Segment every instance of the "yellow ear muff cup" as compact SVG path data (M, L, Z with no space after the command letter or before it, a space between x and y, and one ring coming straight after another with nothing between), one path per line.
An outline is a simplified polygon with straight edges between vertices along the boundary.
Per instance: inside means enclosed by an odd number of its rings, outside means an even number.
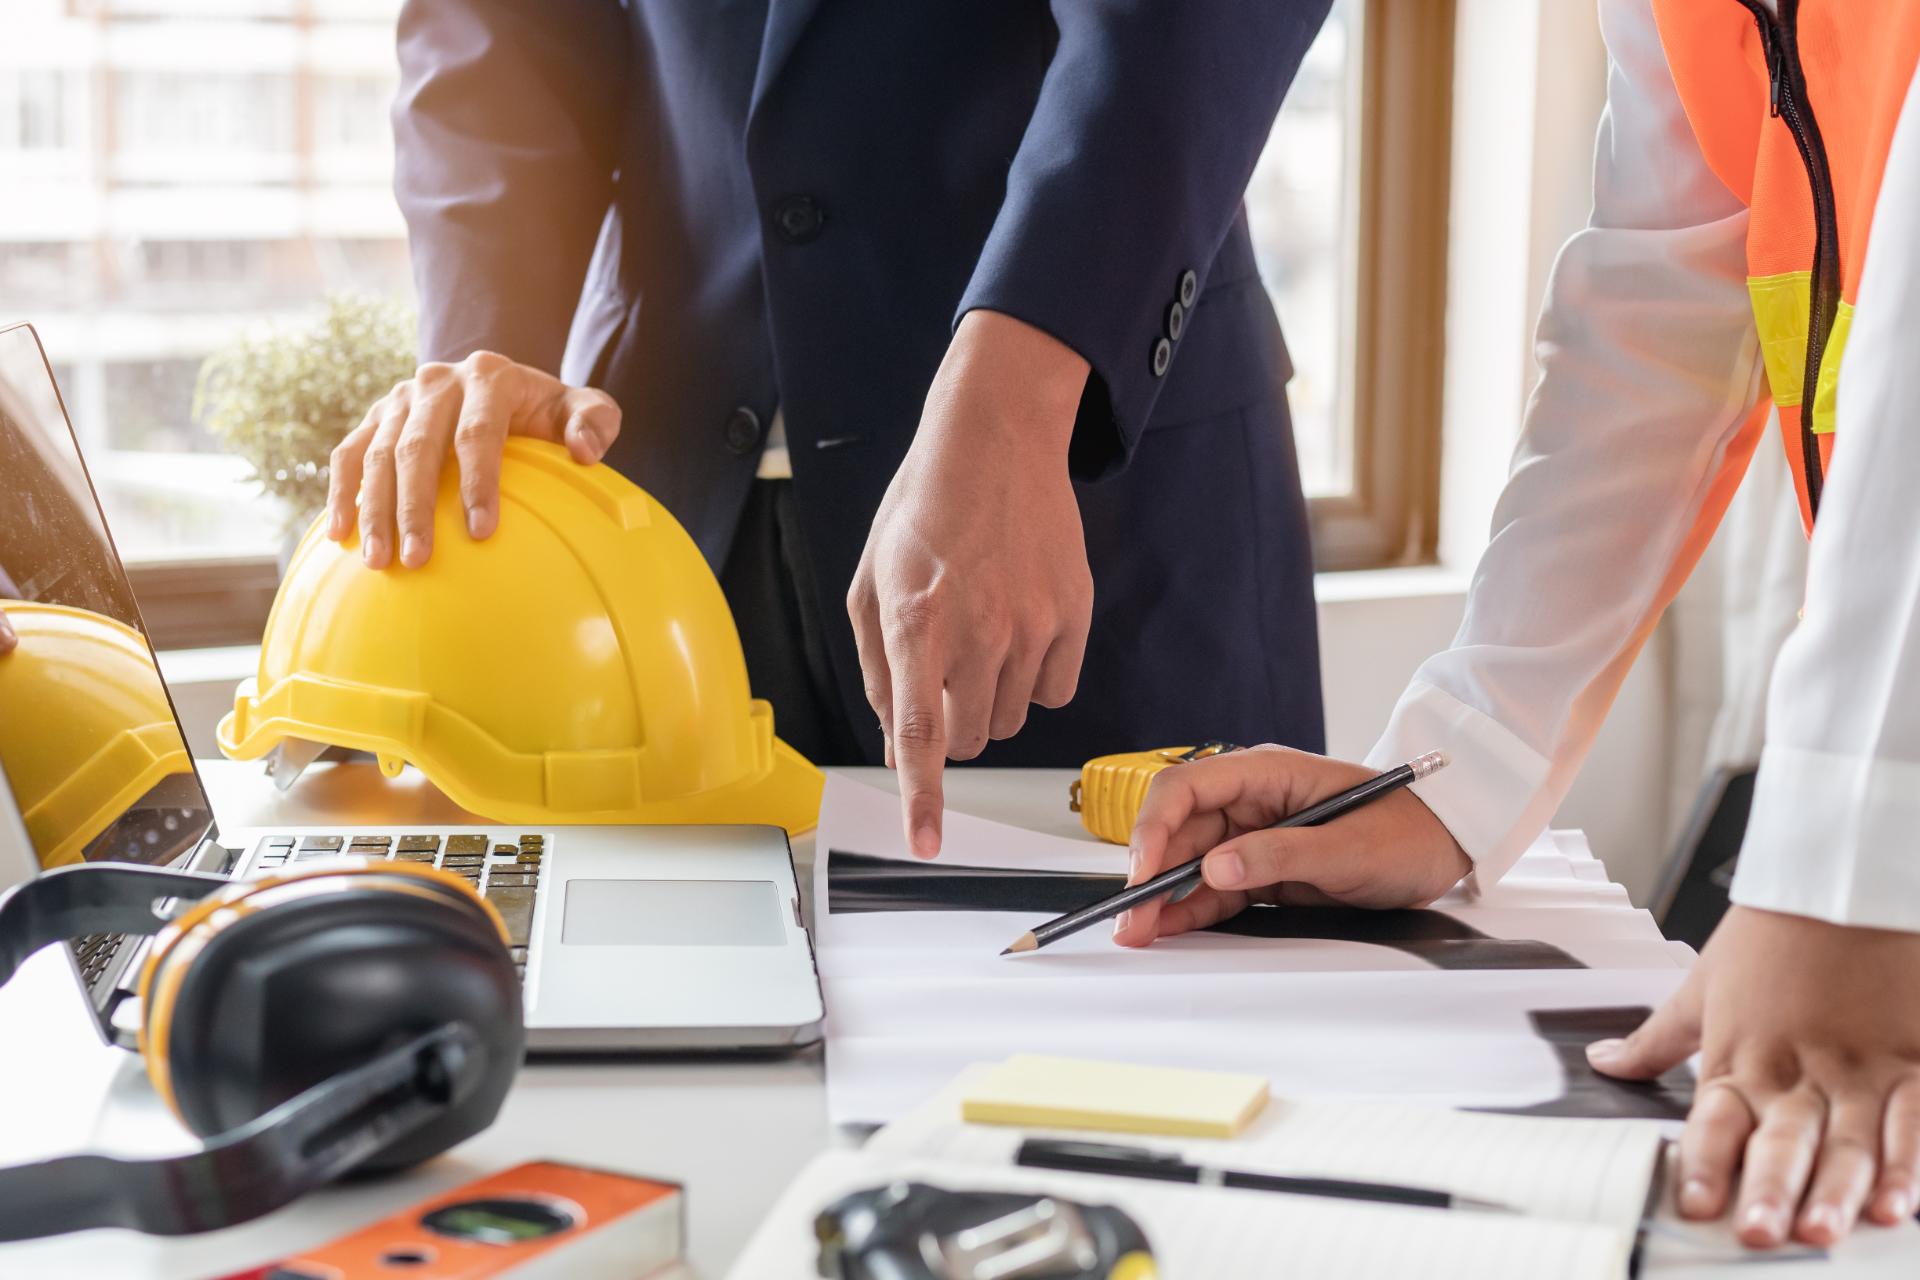
M262 881L196 909L156 950L142 989L147 1026L142 1042L155 1083L187 1127L204 1138L246 1123L311 1087L435 1027L458 1021L473 1028L488 1054L481 1086L439 1120L400 1139L358 1168L370 1174L415 1164L484 1129L498 1111L524 1052L520 985L494 915L475 895L439 872L424 876L387 865Z

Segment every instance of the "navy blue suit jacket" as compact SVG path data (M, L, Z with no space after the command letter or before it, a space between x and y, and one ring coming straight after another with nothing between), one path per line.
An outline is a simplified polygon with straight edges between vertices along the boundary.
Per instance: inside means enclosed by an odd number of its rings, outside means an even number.
M1289 81L1330 4L1319 0L409 0L400 22L396 192L408 222L422 313L422 359L455 360L483 348L605 388L623 406L624 430L609 459L679 516L716 568L724 561L776 405L785 413L797 500L847 711L876 761L881 742L865 700L844 599L881 496L907 449L954 323L970 308L998 309L1056 335L1092 365L1071 448L1096 594L1080 693L1066 709L1035 712L1021 736L990 747L982 762L1076 764L1092 754L1215 737L1321 746L1321 706L1308 534L1283 392L1291 368L1252 251L1240 199Z

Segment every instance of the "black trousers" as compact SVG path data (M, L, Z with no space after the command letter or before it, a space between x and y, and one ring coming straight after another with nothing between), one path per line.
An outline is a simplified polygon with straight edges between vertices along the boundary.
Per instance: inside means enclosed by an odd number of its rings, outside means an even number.
M804 552L791 480L755 479L719 580L739 631L753 695L773 704L776 734L818 766L866 764L850 725L830 657L810 563Z

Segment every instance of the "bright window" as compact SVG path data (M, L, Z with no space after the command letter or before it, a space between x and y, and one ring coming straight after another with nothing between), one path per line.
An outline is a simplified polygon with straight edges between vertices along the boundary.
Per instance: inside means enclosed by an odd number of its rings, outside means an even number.
M1352 174L1348 158L1362 7L1354 0L1337 0L1326 24L1305 57L1255 171L1247 193L1248 217L1261 274L1278 311L1295 373L1288 391L1303 484L1310 496L1347 493L1352 487L1352 425L1343 388L1342 363L1351 328Z
M1275 303L1295 371L1288 392L1303 483L1310 500L1316 563L1323 568L1365 568L1430 560L1436 537L1451 101L1454 0L1335 0L1328 21L1304 60L1247 191L1248 215L1261 272Z
M32 320L61 368L63 388L125 555L134 562L268 556L283 542L280 515L191 419L194 372L209 351L256 323L310 315L329 291L348 290L411 298L403 226L391 195L392 146L387 114L394 88L393 25L401 0L3 0L0 82L0 321ZM1419 274L1445 257L1428 209L1443 208L1451 0L1340 0L1308 54L1250 184L1248 207L1260 269L1278 308L1296 371L1290 394L1303 479L1313 503L1321 562L1350 567L1418 556L1431 519L1429 430L1439 390L1423 350L1437 343L1439 286L1424 287Z
M132 562L271 555L282 543L281 514L248 482L246 465L224 454L191 417L196 372L208 352L257 322L288 321L312 312L328 292L346 290L411 297L403 226L391 194L391 137L386 117L395 82L393 30L398 0L7 0L0 57L0 321L31 320L41 331L124 556Z

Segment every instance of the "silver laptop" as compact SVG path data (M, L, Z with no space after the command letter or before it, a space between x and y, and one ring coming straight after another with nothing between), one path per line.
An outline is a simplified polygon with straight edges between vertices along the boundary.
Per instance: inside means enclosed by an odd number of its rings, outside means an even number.
M536 1052L650 1051L788 1047L817 1040L824 1008L785 833L765 826L498 827L478 826L222 829L188 755L130 587L36 334L26 325L0 330L0 611L14 604L24 624L33 603L86 611L132 628L156 689L149 705L166 705L179 750L155 752L176 764L106 822L62 833L39 798L0 788L0 845L27 843L34 857L0 847L0 888L26 868L74 859L132 861L251 877L345 856L429 863L463 876L501 911L523 979L530 1048ZM137 1003L131 994L145 942L100 934L74 943L71 958L107 1037L124 1043L136 1029Z

